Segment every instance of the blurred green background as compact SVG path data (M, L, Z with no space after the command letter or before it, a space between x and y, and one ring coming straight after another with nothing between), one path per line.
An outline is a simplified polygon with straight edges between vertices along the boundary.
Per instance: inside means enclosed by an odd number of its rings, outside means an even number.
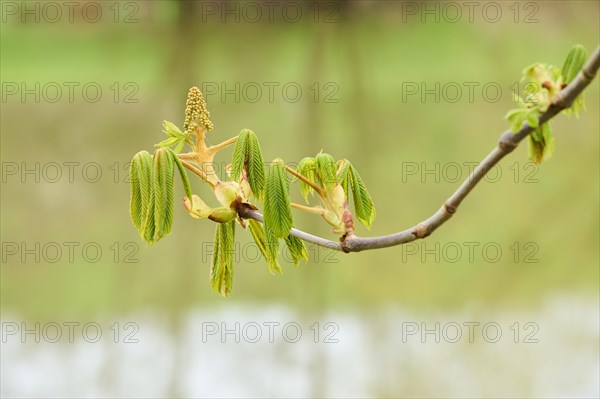
M430 216L460 183L444 179L445 166L459 164L463 178L469 172L465 162L478 162L492 149L507 123L502 116L513 106L511 96L523 68L536 61L560 64L573 44L581 43L591 52L599 44L599 3L595 1L500 3L501 17L482 13L485 3L478 4L470 23L466 4L456 2L463 16L454 23L454 11L441 3L367 2L295 3L303 12L296 23L277 6L270 22L263 2L251 2L264 13L257 24L242 2L142 2L102 3L102 18L94 24L84 19L78 5L71 23L65 14L57 23L29 16L25 23L3 2L1 49L1 154L3 166L1 201L2 266L1 271L1 311L23 320L112 319L150 312L177 330L191 310L240 306L283 306L306 317L344 311L361 317L379 309L398 308L413 312L452 312L474 307L484 310L533 311L549 298L580 296L597 305L599 274L599 147L598 79L586 90L587 111L578 119L561 116L555 119L556 152L552 159L537 169L528 164L525 144L501 162L499 181L480 184L450 221L425 241L402 247L345 255L309 246L310 261L297 268L286 262L283 276L270 275L264 262L241 258L236 262L233 293L226 301L211 290L208 281L210 257L204 250L215 234L212 222L190 219L182 208L176 208L173 234L150 248L140 240L128 216L127 165L134 153L163 139L161 122L166 119L182 126L186 91L193 85L219 89L206 98L215 128L208 138L214 144L250 127L259 135L265 160L281 157L290 164L323 149L337 158L349 158L359 170L375 202L378 216L371 231L359 227L358 235L382 235L405 229ZM7 253L6 242L32 246L58 242L64 252L56 263ZM296 214L297 227L335 240L325 223L315 216ZM34 93L21 98L23 83L28 88L53 82L62 87L62 97L54 103L52 87L36 102ZM80 252L83 245L97 242L103 252L98 262L87 262ZM102 174L96 183L82 177L84 164L97 163ZM103 90L98 102L87 101L81 88L91 82ZM503 250L497 262L487 261L480 248L489 243ZM62 177L56 183L42 172L53 161L61 165ZM373 395L421 394L422 390L385 389L368 391ZM282 89L287 84L303 89L301 97L294 103ZM422 96L421 84L430 89L450 83L449 92ZM437 246L449 249L440 259L422 253ZM73 263L68 258L65 242L78 242ZM39 183L33 174L21 176L22 168L33 168L40 163ZM238 229L237 238L242 246L251 242L250 233ZM222 86L233 89L239 83L239 101L234 94L222 95ZM486 84L502 88L496 102L493 88L486 94L482 89ZM75 82L74 101L69 101L66 82ZM75 162L73 182L68 180L66 162ZM465 243L477 243L472 261ZM461 99L453 101L456 84L463 90ZM222 17L221 6L239 10ZM270 99L265 81L274 85L274 97ZM253 102L256 84L263 89L257 101ZM408 86L420 88L416 95L407 95ZM200 194L208 192L195 181L194 190ZM300 202L298 186L292 185L296 202ZM452 247L463 248L456 262ZM231 150L216 161L229 162ZM475 85L471 101L466 83ZM437 166L439 174L420 174ZM129 252L138 263L124 262ZM533 170L535 182L526 181Z

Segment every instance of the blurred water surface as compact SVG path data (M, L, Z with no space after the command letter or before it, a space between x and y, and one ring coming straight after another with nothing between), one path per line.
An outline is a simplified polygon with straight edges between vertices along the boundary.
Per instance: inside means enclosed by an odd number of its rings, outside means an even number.
M172 396L199 397L374 397L598 397L598 340L597 303L589 298L564 296L552 298L536 309L527 311L487 310L475 307L453 312L422 312L392 307L375 309L367 313L352 310L304 315L285 305L258 306L247 304L193 309L181 319L176 330L157 313L133 314L120 320L119 335L98 318L80 323L98 323L104 334L96 343L97 331L91 328L84 336L82 326L73 329L73 343L68 342L66 326L61 328L66 335L57 343L44 342L44 337L55 338L54 328L39 326L41 343L35 343L35 334L6 336L1 361L12 366L2 368L2 396L105 397L153 397ZM128 323L135 323L136 328L122 328ZM11 320L19 320L15 315L5 315ZM35 331L35 325L26 325L29 330Z

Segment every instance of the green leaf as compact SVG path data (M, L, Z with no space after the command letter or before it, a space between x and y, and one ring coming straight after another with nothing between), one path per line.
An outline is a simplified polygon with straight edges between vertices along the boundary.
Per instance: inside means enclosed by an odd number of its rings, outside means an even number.
M146 151L140 151L134 156L130 166L130 215L133 223L142 238L144 238L144 234L145 224L149 210L150 199L153 194L152 179L152 156Z
M250 130L248 130L247 155L247 172L250 186L253 193L256 198L259 199L263 198L263 193L265 185L265 167L260 145L257 136Z
M342 187L346 195L347 200L349 192L348 187L350 183L350 169L351 163L345 159L338 161L338 169L337 176L338 182Z
M303 241L296 237L291 235L289 235L284 239L292 257L293 263L297 266L300 259L307 261L308 259L308 254L305 246Z
M532 109L525 115L527 115L526 120L529 126L535 128L539 126L538 114L536 110Z
M550 124L546 122L528 136L528 151L529 159L537 164L541 164L543 161L547 161L553 155L554 149L554 138L552 133Z
M247 175L248 181L253 194L258 199L262 198L265 182L265 168L259 141L257 137L253 131L248 129L244 129L239 133L234 150L232 163L231 176L233 180L238 181L242 178L242 171L245 170Z
M348 162L349 166L349 182L351 186L355 212L358 219L362 224L369 228L370 228L375 218L376 214L374 205L370 195L362 179L355 168Z
M587 50L581 45L575 45L570 51L561 69L561 73L564 83L567 84L571 83L576 77L583 67L588 57ZM573 102L570 108L566 109L564 112L568 115L572 113L577 117L579 116L579 110L585 110L585 102L583 94L580 94Z
M529 135L528 140L528 155L529 159L539 165L542 161L543 157L543 143L535 140L532 135Z
M585 64L588 57L587 51L583 45L577 44L570 50L562 66L560 74L562 75L564 84L568 84L574 80L577 75L581 70Z
M186 195L190 201L193 201L190 183L186 172L184 167L176 153L170 150L169 150L172 158L179 172L181 179Z
M239 134L234 148L232 161L231 168L231 177L234 181L238 181L241 179L247 158L247 146L248 138L247 129L243 129Z
M169 147L177 144L181 141L177 138L175 137L171 137L162 141L154 146L164 148Z
M304 157L299 163L295 171L310 181L316 184L316 162L314 158L310 157ZM314 189L303 181L298 179L300 182L300 190L304 199L308 204L308 197L309 193L314 195Z
M163 131L165 134L171 137L179 137L184 136L184 134L176 125L171 122L164 120L163 123L164 130Z
M273 262L276 263L268 266L273 269L272 273L276 273L280 274L282 273L281 268L277 262L277 258L279 253L279 239L271 229L265 224L263 224L264 230L265 232L266 244L269 252L273 258Z
M234 251L235 229L235 220L227 223L218 223L216 228L215 237L214 250L212 260L212 266L210 272L210 284L213 290L214 290L224 297L228 296L232 289L233 277L233 265Z
M289 184L284 165L283 160L276 158L270 166L267 177L264 198L264 222L266 227L272 230L273 234L279 238L286 238L293 225L293 221L290 202L289 191Z
M260 222L249 218L248 223L252 235L261 253L267 262L268 267L271 274L281 274L282 271L277 259L278 255L278 245L277 238L273 236L272 237L276 244L269 243L265 232Z
M174 163L170 150L162 148L155 151L153 159L154 206L154 222L155 230L153 239L154 243L170 233L172 228L174 209L174 183L173 179L174 173Z
M175 145L174 152L179 153L182 149L185 143L193 145L192 134L188 132L182 132L177 126L170 122L165 120L163 123L164 130L162 131L169 137L155 145L156 147L167 148Z
M322 183L323 187L328 189L333 187L333 185L337 183L336 168L336 164L334 159L331 155L321 152L315 157L316 165L316 169L317 175Z
M514 133L518 132L522 127L527 118L528 112L528 108L518 108L509 111L505 116L505 117L511 124L510 130Z

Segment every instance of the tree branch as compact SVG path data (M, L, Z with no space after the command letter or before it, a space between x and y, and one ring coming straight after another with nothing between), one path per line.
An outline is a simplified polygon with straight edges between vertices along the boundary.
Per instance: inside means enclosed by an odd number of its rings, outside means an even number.
M291 229L290 234L307 242L344 252L356 252L399 245L427 237L440 226L452 217L461 203L491 168L495 166L503 157L514 150L520 142L535 130L526 123L519 131L514 133L509 130L505 131L500 137L497 145L482 161L473 171L470 175L446 201L439 210L427 219L411 228L389 235L374 237L358 237L354 236L346 238L342 237L341 242L332 241L295 229ZM593 80L600 66L600 45L590 57L576 78L557 95L548 110L539 117L539 125L544 124L563 110L570 107L573 102L578 96ZM263 217L259 212L249 209L243 209L240 213L240 217L253 219L263 222Z

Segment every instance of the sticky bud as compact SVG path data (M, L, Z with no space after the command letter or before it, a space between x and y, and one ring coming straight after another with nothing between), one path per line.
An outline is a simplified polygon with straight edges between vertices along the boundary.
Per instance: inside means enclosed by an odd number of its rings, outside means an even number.
M217 199L222 206L228 208L236 201L239 195L240 187L238 183L231 181L225 182L218 182L215 187L214 192Z

